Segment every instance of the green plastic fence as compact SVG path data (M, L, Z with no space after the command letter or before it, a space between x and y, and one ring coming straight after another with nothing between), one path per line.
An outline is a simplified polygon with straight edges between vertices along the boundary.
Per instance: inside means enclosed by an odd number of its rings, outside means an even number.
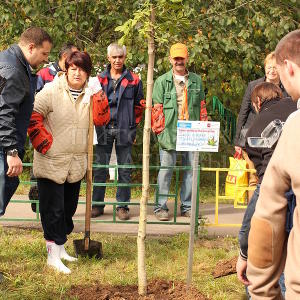
M187 170L191 170L193 167L184 166L168 166L164 167L158 166L149 166L150 170L169 169L173 169L175 172L175 192L173 193L165 194L160 196L167 196L174 199L174 214L173 218L169 221L147 221L147 224L180 225L188 225L190 222L179 222L177 219L177 205L178 201L179 187L180 171ZM125 221L121 221L116 218L116 207L120 204L125 204L131 206L138 206L141 204L138 202L112 202L106 201L102 204L113 206L113 215L111 220L92 219L92 223L121 223L138 224L138 221L129 220ZM24 222L40 222L39 209L39 203L38 199L30 200L29 199L25 200L11 199L10 203L35 203L37 204L35 217L31 218L8 218L4 217L0 218L0 223L1 221ZM126 184L117 182L117 176L115 176L114 182L104 183L93 183L93 186L98 186L115 187L119 186L142 187L142 183L136 183ZM93 167L110 168L115 168L115 175L117 174L118 168L142 169L142 165L93 165ZM200 175L200 165L199 167L197 182L198 189L197 190L197 201L195 221L195 233L197 233L199 224L198 218L199 212L199 197ZM157 200L159 195L158 190L158 184L150 184L150 186L155 188L155 199ZM30 181L20 181L20 184L31 185L36 182ZM23 167L32 167L32 163L23 163ZM146 205L154 207L155 203L151 202ZM85 201L79 201L78 204L81 205L85 205ZM84 220L74 219L74 222L84 222ZM83 181L82 186L86 185Z
M220 126L221 131L228 143L232 144L234 143L234 139L236 132L236 116L232 111L225 107L224 107L223 103L219 100L217 96L213 96L212 101L212 113L215 117L219 117L221 128Z

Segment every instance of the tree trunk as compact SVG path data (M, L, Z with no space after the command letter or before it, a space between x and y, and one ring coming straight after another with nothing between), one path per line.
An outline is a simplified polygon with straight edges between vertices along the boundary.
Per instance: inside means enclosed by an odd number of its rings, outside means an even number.
M140 203L140 209L139 226L137 242L138 250L138 291L140 295L146 295L147 291L147 283L145 261L145 243L146 233L147 211L147 204L149 196L149 190L150 186L149 181L149 168L150 146L151 122L152 95L153 83L153 75L155 54L154 51L154 24L155 16L153 7L151 4L150 9L151 13L150 22L150 30L148 40L148 61L147 82L146 105L145 118L143 136L143 155L142 196Z

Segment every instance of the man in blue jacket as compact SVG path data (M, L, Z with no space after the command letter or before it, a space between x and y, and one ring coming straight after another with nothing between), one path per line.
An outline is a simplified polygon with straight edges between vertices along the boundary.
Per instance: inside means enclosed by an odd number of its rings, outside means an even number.
M0 52L0 216L4 215L7 206L12 196L15 192L19 184L18 176L23 172L22 161L25 152L24 145L26 140L27 130L33 107L34 95L36 84L36 79L31 73L31 68L37 69L40 64L48 61L48 56L52 46L52 41L50 36L43 29L36 27L31 27L23 32L18 43L13 45L7 50ZM4 279L0 271L0 282Z
M4 215L7 206L19 183L18 177L22 172L22 161L24 154L24 145L26 140L27 130L33 107L36 79L31 73L31 68L37 68L41 64L48 61L48 56L52 47L52 39L42 28L32 27L23 32L18 43L13 45L7 50L0 52L0 216Z
M96 127L97 139L95 163L104 165L108 165L110 160L113 144L115 142L117 161L118 165L132 164L132 158L131 153L132 149L132 145L135 140L136 132L136 127L141 119L142 108L141 101L144 97L142 83L138 76L132 72L128 70L124 64L126 57L126 47L115 44L110 44L107 49L107 56L110 63L105 71L98 76L100 82L103 89L107 96L109 102L110 120L107 126ZM116 197L117 202L130 202L130 187L118 187ZM105 182L108 175L108 168L94 168L94 179L95 183L101 183ZM131 180L131 169L127 168L119 168L118 173L119 183L129 184ZM93 195L93 202L103 202L105 194L105 187L94 186ZM120 220L129 220L129 209L127 205L119 205L117 208L117 215ZM104 204L93 204L92 213L92 217L97 217L103 214L104 208Z
M68 56L73 52L78 50L78 49L74 44L70 43L65 43L61 48L59 52L58 61L55 62L41 69L37 74L38 75L37 80L37 86L36 91L38 92L43 88L46 83L52 82L57 73L61 71L65 71L65 61Z

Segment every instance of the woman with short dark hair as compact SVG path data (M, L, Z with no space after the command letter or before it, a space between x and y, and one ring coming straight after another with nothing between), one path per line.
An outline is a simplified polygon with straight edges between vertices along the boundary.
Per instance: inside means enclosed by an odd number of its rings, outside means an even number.
M98 96L93 98L94 123L101 126L105 124L101 115L103 108L103 103L108 105L108 101L99 84L93 93L88 85L88 80L92 70L92 63L89 54L85 52L75 51L65 61L66 73L60 72L53 82L49 83L36 95L33 112L28 131L32 143L35 149L34 153L33 170L38 186L41 218L48 255L47 264L53 267L60 272L68 274L72 271L63 264L62 259L75 262L76 258L69 256L64 247L67 240L67 235L71 233L74 227L72 218L77 208L81 181L86 172L87 164L87 145L89 121L90 96L96 91Z

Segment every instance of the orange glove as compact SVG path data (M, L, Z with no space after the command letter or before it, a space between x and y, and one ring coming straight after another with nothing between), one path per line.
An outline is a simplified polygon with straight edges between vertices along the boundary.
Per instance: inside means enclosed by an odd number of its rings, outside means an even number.
M134 108L136 122L137 126L141 121L143 116L143 112L145 109L146 105L146 101L144 100L140 100L140 105L135 105Z
M45 155L50 148L53 142L53 138L51 134L48 132L44 126L43 122L44 118L43 115L37 112L33 111L30 121L28 129L28 134L32 144L35 150Z
M208 121L208 116L206 106L206 102L205 100L201 100L201 106L200 117L200 121Z
M110 119L110 109L107 97L103 90L100 90L99 92L93 95L93 120L95 125L98 126L103 126L109 123Z
M158 135L159 134L164 130L165 126L165 118L163 110L163 105L161 104L155 104L152 109L151 116L151 127L153 132Z

